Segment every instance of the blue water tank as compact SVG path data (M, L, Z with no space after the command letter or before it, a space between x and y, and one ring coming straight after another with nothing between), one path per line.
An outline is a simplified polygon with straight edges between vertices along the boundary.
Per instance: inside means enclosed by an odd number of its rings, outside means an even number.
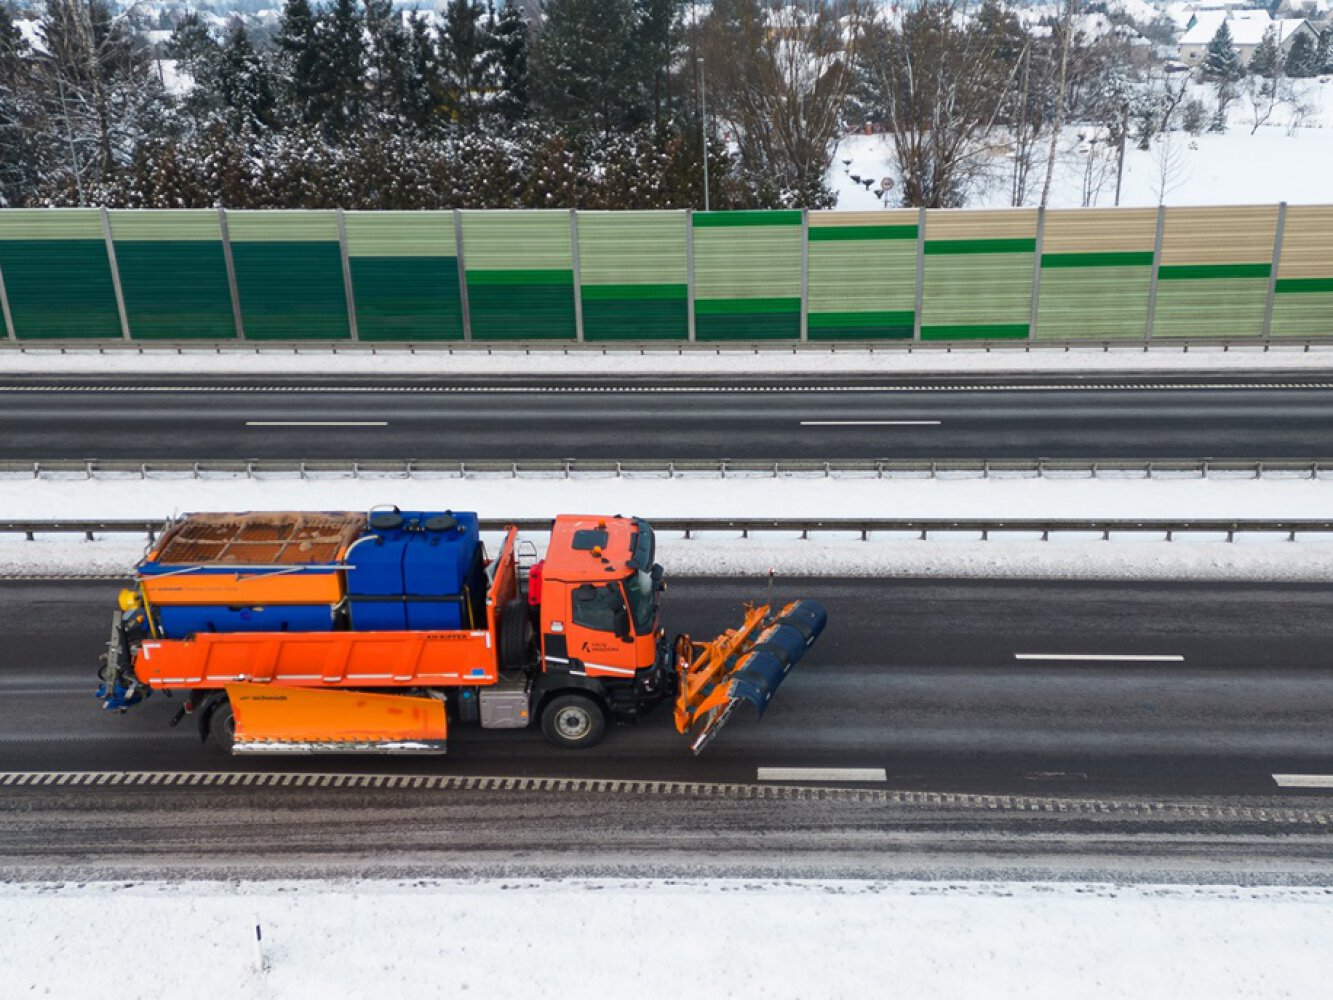
M327 632L333 628L333 611L330 605L269 605L261 607L237 607L206 605L160 605L154 608L162 638L181 639L199 633L270 632Z
M348 551L347 591L354 630L455 630L470 627L469 608L484 587L478 517L472 512L399 512L372 514L368 531Z

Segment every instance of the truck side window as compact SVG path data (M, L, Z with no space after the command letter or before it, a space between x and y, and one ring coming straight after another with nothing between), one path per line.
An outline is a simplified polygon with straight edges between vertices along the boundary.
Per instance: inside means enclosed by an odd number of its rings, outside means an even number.
M614 632L616 603L609 587L584 584L574 589L572 593L572 618L575 625L599 631Z

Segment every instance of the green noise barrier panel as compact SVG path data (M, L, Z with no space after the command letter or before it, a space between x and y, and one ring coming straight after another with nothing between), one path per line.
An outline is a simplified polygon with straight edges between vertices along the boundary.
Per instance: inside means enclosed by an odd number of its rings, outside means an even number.
M810 340L897 340L913 338L915 322L916 268L919 213L912 209L874 212L810 212L808 219L808 335Z
M140 340L234 339L237 334L223 248L219 213L215 210L111 210L109 217L131 337Z
M570 212L561 210L513 211L494 210L461 212L467 289L473 340L576 340L577 334L574 305L573 259Z
M122 333L100 209L4 209L0 211L0 266L16 337L31 340L121 339Z
M1045 340L1132 339L1146 337L1158 213L1156 209L1074 209L1048 211L1044 220L1036 338Z
M581 303L585 341L686 340L688 333L688 282L686 248L686 213L682 211L592 211L577 213Z
M1262 335L1272 264L1277 218L1277 206L1240 206L1224 208L1167 208L1165 214L1155 316L1152 332L1154 338L1258 337Z
M1036 229L1036 210L1015 209L988 211L934 210L927 212L924 246L924 284L921 337L925 341L1025 339L1029 336Z
M696 339L700 341L757 340L796 340L800 338L803 242L802 212L798 211L730 211L693 214Z
M1333 336L1333 206L1287 206L1284 222L1280 260L1276 277L1270 335L1276 337L1300 337Z
M336 213L332 211L272 211L247 210L226 213L246 340L347 340L350 334Z
M344 221L358 335L361 342L462 340L464 336L457 254L452 212L442 211L383 211L379 212L346 212Z

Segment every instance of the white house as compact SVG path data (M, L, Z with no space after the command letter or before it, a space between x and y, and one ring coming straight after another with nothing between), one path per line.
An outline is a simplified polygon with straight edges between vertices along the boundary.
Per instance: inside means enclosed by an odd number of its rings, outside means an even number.
M1268 30L1272 29L1276 35L1280 52L1285 55L1298 33L1307 32L1313 40L1317 40L1317 33L1304 18L1286 18L1274 19L1263 9L1240 10L1201 10L1196 13L1192 22L1180 39L1178 45L1178 57L1186 66L1199 66L1205 60L1208 46L1223 23L1227 23L1242 64L1248 66L1254 51Z

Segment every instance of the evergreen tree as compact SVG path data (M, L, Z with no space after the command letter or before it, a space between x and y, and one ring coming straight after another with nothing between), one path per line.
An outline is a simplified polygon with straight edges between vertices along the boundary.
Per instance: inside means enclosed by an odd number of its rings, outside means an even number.
M40 167L34 127L37 109L32 100L32 81L27 58L30 49L17 26L8 4L0 1L0 208L20 204L33 186Z
M321 19L318 35L322 69L321 78L330 101L323 117L324 126L335 136L346 135L361 122L364 109L364 75L366 55L364 37L365 21L358 8L357 0L337 0Z
M391 0L365 0L365 15L368 40L367 61L369 76L370 102L374 111L384 119L392 118L402 120L407 117L411 41L409 31L394 8Z
M1287 76L1295 78L1315 77L1321 70L1316 44L1307 31L1301 31L1295 37L1288 52L1285 65L1285 72Z
M490 73L493 51L487 28L486 8L477 0L450 0L445 12L439 39L438 59L445 98L445 112L451 120L465 125L473 123L477 118L485 82Z
M308 0L286 0L277 37L277 45L281 69L279 85L283 98L295 121L312 124L323 118L328 101L324 88L317 20Z
M604 133L633 127L647 119L644 82L638 75L640 34L640 17L634 0L548 0L545 23L533 42L531 61L533 97L542 110L554 122L573 131L594 130Z
M424 16L414 13L409 17L407 51L405 59L403 100L400 111L406 121L419 128L424 128L432 122L443 102L442 90L435 42L431 34L430 24Z
M1333 72L1333 26L1329 26L1319 33L1316 51L1316 58L1319 73L1328 73Z
M248 127L254 129L268 128L274 124L275 102L273 81L267 66L256 51L243 24L237 21L233 26L218 55L213 85L228 120L237 130Z
M1216 83L1221 84L1238 80L1244 75L1244 70L1227 22L1223 21L1208 46L1201 72L1204 79Z
M507 0L496 20L491 39L498 90L494 108L508 120L515 121L527 117L530 103L528 48L529 31L528 24L519 0Z
M1249 73L1271 79L1277 76L1280 65L1280 58L1276 36L1274 29L1268 28L1251 56L1248 67Z

